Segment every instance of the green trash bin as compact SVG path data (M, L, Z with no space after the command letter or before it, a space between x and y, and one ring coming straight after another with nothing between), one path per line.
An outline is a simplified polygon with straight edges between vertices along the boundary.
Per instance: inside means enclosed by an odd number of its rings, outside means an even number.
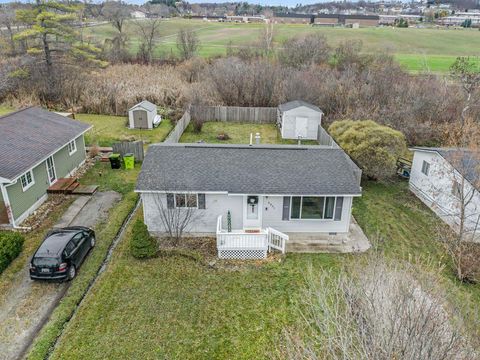
M109 155L109 158L112 170L113 169L119 169L121 168L120 155L121 154L114 154L116 153Z
M134 154L132 153L127 153L123 156L124 166L125 164L125 169L134 169L134 160L135 162Z

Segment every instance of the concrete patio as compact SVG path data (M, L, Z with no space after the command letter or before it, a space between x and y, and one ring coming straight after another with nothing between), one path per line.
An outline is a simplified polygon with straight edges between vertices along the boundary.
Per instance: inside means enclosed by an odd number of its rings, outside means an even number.
M298 232L294 233L287 233L289 236L289 240L286 247L286 252L309 253L350 253L367 251L371 246L370 242L362 230L353 217L351 219L348 233L327 234L313 233L302 233Z

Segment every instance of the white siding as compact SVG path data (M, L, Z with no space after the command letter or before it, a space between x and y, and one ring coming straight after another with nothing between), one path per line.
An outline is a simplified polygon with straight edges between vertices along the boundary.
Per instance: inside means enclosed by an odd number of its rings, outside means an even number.
M298 139L295 132L296 126L296 117L303 117L308 118L307 139L316 140L318 136L318 128L321 124L322 113L319 112L304 106L300 106L300 107L283 112L282 117L282 137L286 139Z
M133 111L138 109L145 110L147 114L148 127L149 129L153 129L153 123L154 119L158 112L154 111L149 111L140 106L136 106L138 107L133 107L129 109L128 113L129 121L129 128L133 129L134 127L134 122Z
M194 233L215 233L217 219L219 215L223 215L223 227L227 228L227 213L230 209L232 218L232 229L243 229L243 196L234 196L210 194L206 194L205 199L206 209L200 209L196 210L195 221L187 231ZM155 198L160 199L166 207L166 194L147 194L143 193L142 197L144 209L144 219L149 231L154 232L164 232L159 210Z
M415 151L410 178L410 188L419 198L448 224L456 230L460 220L459 214L460 212L460 201L452 194L453 180L461 182L461 175L441 156L436 152ZM480 214L480 196L477 190L466 210L467 228L474 228ZM427 161L430 165L428 175L423 174L422 169L423 161ZM465 181L465 193L472 191L471 185Z
M335 232L341 233L348 232L350 222L352 201L352 197L344 197L342 213L342 217L340 221L328 220L282 220L283 208L283 196L264 196L262 226L262 228L270 227L283 232L320 232L324 233ZM206 209L198 209L196 212L195 221L187 231L193 233L215 233L216 229L216 222L219 215L223 215L223 228L227 228L227 213L229 209L232 217L232 229L243 230L243 196L218 194L205 194ZM166 207L166 194L149 194L143 193L142 197L144 209L144 220L150 232L165 232L161 221L159 209L155 198L160 199Z

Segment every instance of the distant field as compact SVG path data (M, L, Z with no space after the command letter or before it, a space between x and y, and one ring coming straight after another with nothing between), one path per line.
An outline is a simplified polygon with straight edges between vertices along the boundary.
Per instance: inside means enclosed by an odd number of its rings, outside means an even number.
M478 30L468 29L447 30L443 29L422 29L412 28L404 29L388 27L354 29L338 28L316 28L306 25L293 25L277 24L275 28L274 42L278 45L287 38L314 32L324 33L332 47L343 41L351 39L357 39L363 42L365 50L369 52L378 52L385 51L393 54L402 66L413 72L430 70L436 72L446 72L457 56L480 56L480 34ZM244 46L252 43L258 38L263 25L259 24L245 24L206 22L195 20L180 20L165 20L161 26L161 38L156 50L156 56L176 53L176 35L181 28L193 28L197 31L201 44L200 55L206 57L225 55L227 47L230 43L234 46ZM84 29L84 35L101 42L113 36L115 32L110 24ZM133 22L128 22L126 31L129 35L129 50L133 53L137 52L139 41Z

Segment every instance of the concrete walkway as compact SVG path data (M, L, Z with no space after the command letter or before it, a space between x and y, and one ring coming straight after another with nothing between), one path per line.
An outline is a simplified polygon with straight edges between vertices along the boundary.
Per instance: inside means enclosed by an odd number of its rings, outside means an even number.
M368 239L353 217L352 217L348 233L338 233L334 235L314 233L288 233L289 237L286 249L287 252L307 253L346 253L363 252L369 249L371 245Z
M22 270L17 274L14 284L0 300L0 360L17 359L21 357L63 296L68 287L68 283L55 283L35 282L29 279L29 259ZM122 196L114 191L109 192L99 192L90 197L80 197L76 199L62 217L55 227L62 227L72 225L81 225L93 228L100 222L107 218L109 211Z

